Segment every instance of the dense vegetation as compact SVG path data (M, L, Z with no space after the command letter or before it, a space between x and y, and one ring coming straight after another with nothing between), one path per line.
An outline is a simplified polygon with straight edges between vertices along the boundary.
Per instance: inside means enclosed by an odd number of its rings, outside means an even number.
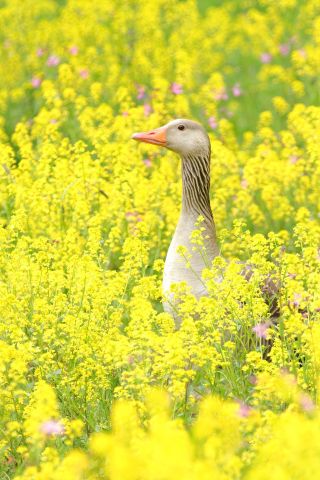
M98 479L123 480L212 480L317 479L320 466L320 416L316 402L320 378L320 106L320 4L318 0L226 0L222 2L109 0L0 0L0 383L1 397L0 477L24 480ZM222 255L202 274L210 295L196 302L184 284L175 287L183 324L177 331L172 317L162 311L161 279L165 255L179 214L181 191L179 160L174 153L130 141L132 132L151 129L179 117L195 118L207 127L212 143L212 204ZM261 290L267 277L279 285L276 320L271 318L270 306ZM248 282L240 274L239 258L251 264L252 276ZM201 235L194 234L195 249Z

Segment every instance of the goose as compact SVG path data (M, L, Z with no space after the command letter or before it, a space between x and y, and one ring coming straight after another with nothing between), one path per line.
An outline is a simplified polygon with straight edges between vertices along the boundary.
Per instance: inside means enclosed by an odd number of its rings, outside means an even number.
M191 292L197 299L206 294L206 289L201 277L203 269L210 264L219 253L219 248L217 242L215 225L210 204L210 167L211 147L208 135L204 128L197 122L186 119L176 119L159 128L146 132L133 133L132 138L137 141L164 147L179 154L181 158L182 174L182 205L180 215L165 261L163 279L163 290L166 297L170 299L170 288L173 283L186 282ZM204 249L193 249L194 245L190 242L192 233L197 227L199 217L202 217ZM187 263L179 251L179 247L183 247L191 256ZM170 302L164 304L164 309L172 313Z
M209 137L205 129L197 122L187 119L177 119L151 131L134 133L131 139L167 148L179 154L181 158L182 180L182 204L179 218L165 261L163 277L163 290L166 300L164 304L164 310L172 314L178 327L180 322L175 312L173 297L170 289L172 284L183 282L187 284L191 292L197 299L207 295L206 287L201 277L204 268L210 266L215 257L219 255L219 250L212 210L210 204L210 170L211 146ZM193 249L194 245L191 240L192 232L199 228L198 223L199 217L203 218L202 229L204 248ZM262 288L268 296L272 296L276 293L278 288L270 278ZM245 266L242 273L248 280L252 273L249 266ZM189 254L188 262L181 255L181 251L178 247L184 248Z

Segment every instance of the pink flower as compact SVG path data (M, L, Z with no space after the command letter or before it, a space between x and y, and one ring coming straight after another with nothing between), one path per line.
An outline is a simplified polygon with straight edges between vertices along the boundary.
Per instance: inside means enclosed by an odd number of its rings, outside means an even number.
M144 165L148 168L152 167L152 163L150 159L148 158L147 158L143 160Z
M44 49L40 47L40 48L37 49L36 54L38 57L42 57L44 54Z
M232 88L232 92L234 97L238 97L242 95L242 93L239 83L236 83Z
M53 118L54 119L50 119L50 123L52 124L56 124L57 122L57 120Z
M41 424L41 432L48 436L53 435L51 436L59 435L63 435L65 431L65 428L63 424L58 421L54 420L49 420Z
M58 56L54 55L50 55L47 60L47 66L52 67L53 67L57 66L60 62L60 58Z
M138 91L137 98L139 100L140 100L144 98L145 96L145 87L141 85L138 85L137 88L137 93Z
M212 117L209 117L208 122L209 126L214 130L218 127L218 123L215 117L214 116L210 116Z
M152 108L150 104L146 103L145 105L144 103L144 114L145 116L149 116L152 111Z
M88 69L81 69L79 73L80 77L84 78L82 79L87 79L89 77L89 73Z
M240 402L239 406L238 415L243 418L244 418L248 417L252 409L251 407L243 402Z
M225 89L223 88L214 93L214 96L215 100L228 100L228 94L227 94Z
M70 54L73 55L77 55L79 50L78 51L78 47L74 45L70 47L69 50Z
M290 47L289 44L281 44L279 47L279 51L281 55L286 56L288 55L290 51Z
M126 117L130 115L129 114L127 111L123 111L122 114L122 116Z
M125 215L128 221L132 221L141 222L142 220L142 218L140 214L136 211L127 211Z
M306 412L310 413L314 411L315 409L315 405L312 399L309 395L305 394L302 394L300 398L300 404L302 409Z
M134 218L139 214L135 211L129 211L125 213L126 218L129 219Z
M247 180L244 178L243 178L240 183L240 184L243 189L247 189L249 185Z
M181 94L183 93L183 89L182 85L175 82L174 81L171 85L171 92L176 95Z
M31 84L33 88L39 88L41 84L42 80L38 77L33 77L31 80Z
M298 307L299 307L302 297L303 296L299 293L294 293L293 306L297 308Z
M267 336L267 331L272 322L268 321L265 321L267 322L262 322L253 327L252 330L255 334L256 332L257 337L262 338L266 338Z
M297 163L298 157L297 155L290 155L289 160L291 164L293 164Z
M272 59L272 55L269 53L266 52L262 53L260 57L260 61L265 64L266 64L270 63Z

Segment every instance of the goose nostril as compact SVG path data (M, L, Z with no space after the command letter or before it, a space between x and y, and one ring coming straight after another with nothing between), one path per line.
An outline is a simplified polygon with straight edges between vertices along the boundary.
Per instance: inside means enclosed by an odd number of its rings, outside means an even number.
M166 146L166 137L165 130L162 126L162 128L156 129L146 132L141 132L135 133L131 136L134 140L141 141L146 143L150 143L159 145Z

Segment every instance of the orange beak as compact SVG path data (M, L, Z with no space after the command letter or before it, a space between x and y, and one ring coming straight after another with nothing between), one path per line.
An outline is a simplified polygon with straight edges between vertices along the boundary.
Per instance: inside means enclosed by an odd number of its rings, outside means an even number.
M144 132L134 133L131 138L136 140L142 142L158 145L162 146L166 146L166 129L165 127L161 127L159 128L158 128L148 132Z

